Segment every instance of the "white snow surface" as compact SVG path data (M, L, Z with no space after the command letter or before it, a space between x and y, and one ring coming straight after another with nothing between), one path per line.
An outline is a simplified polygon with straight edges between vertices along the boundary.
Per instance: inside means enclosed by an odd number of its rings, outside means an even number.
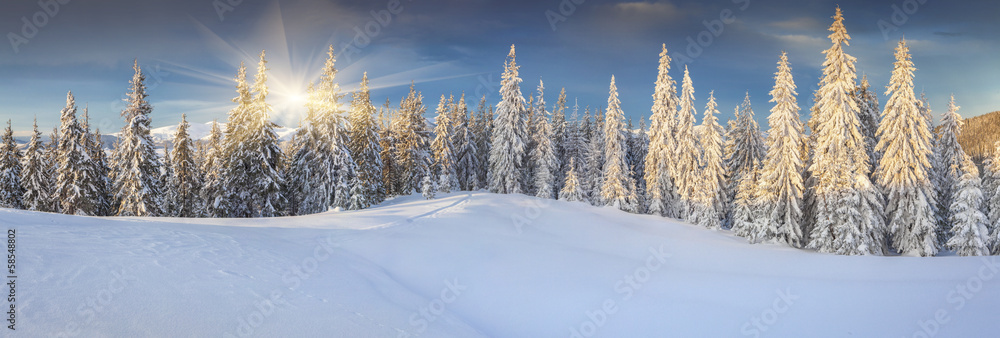
M0 209L0 223L17 233L17 331L4 330L7 337L157 337L206 336L319 337L572 337L757 336L895 336L990 336L1000 328L995 316L1000 300L1000 260L996 257L853 257L824 254L774 245L751 245L727 231L713 231L658 216L628 214L615 209L524 196L460 192L425 201L420 195L403 196L366 210L269 219L96 218Z

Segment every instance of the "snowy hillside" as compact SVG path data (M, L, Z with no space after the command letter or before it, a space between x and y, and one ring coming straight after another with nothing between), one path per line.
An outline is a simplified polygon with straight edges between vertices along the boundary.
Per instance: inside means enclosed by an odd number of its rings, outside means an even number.
M192 336L381 337L569 337L758 336L923 336L988 336L1000 328L994 317L1000 300L997 257L872 257L827 255L780 246L746 244L744 239L659 217L633 214L583 204L477 192L445 194L432 201L409 195L366 210L285 218L243 219L93 218L0 209L0 222L17 232L17 337L67 336L154 337Z
M150 130L150 134L154 141L158 144L165 142L172 142L177 129L177 125L171 125L163 127L155 128ZM202 140L207 141L210 137L212 121L202 124L193 123L188 130L191 140ZM280 141L290 141L297 128L275 128L275 131ZM220 128L224 131L227 124L220 122Z

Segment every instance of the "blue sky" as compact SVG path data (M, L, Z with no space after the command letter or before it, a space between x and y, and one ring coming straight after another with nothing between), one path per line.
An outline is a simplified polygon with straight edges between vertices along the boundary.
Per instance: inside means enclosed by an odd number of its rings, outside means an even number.
M1000 3L992 1L798 1L792 0L644 1L546 0L540 1L428 0L368 1L312 0L85 1L73 0L42 0L43 6L34 1L7 1L0 5L0 29L7 38L0 49L0 118L12 120L16 130L29 129L35 115L44 132L55 126L67 92L72 89L80 106L89 105L93 123L107 133L120 129L120 100L128 88L133 58L137 58L147 74L154 127L177 124L183 112L195 123L224 120L235 92L232 80L240 61L248 62L252 71L261 50L267 50L276 123L295 126L302 111L299 99L322 65L328 44L338 51L354 45L356 52L339 56L337 78L345 92L357 88L363 72L369 72L375 102L397 104L413 80L432 113L440 94L477 96L484 95L495 104L505 56L511 44L516 44L523 82L522 93L533 94L540 78L545 82L547 103L554 104L561 87L582 106L605 106L611 75L615 75L624 113L637 120L649 116L660 45L665 43L672 54L687 54L699 112L704 107L709 91L714 91L725 121L748 91L759 122L766 128L769 93L780 52L788 51L804 120L819 78L831 17L837 4L843 9L852 41L846 52L858 57L858 72L867 74L883 103L896 43L905 33L916 65L916 89L927 93L936 117L945 111L949 94L954 94L966 118L1000 109L1000 20ZM733 19L714 34L707 26L729 11ZM671 73L679 83L684 70L675 65ZM879 21L897 26L895 30L880 29ZM689 46L700 37L705 47ZM554 22L547 11L561 15Z

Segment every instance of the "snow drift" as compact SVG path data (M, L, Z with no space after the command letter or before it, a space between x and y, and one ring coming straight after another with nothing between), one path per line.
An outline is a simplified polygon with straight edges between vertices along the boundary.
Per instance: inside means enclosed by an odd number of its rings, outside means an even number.
M284 218L245 219L95 218L0 209L0 223L17 231L18 308L16 336L131 337L135 336L442 337L496 336L501 337L824 336L988 336L1000 327L994 316L1000 300L1000 260L996 257L867 257L830 255L771 245L749 245L741 238L656 216L636 215L579 203L477 192L444 194L431 201L408 195L366 210Z

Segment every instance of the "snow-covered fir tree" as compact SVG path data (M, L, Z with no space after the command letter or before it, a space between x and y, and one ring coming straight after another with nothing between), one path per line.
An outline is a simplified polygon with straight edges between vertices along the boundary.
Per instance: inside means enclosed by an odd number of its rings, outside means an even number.
M19 209L23 208L22 200L24 195L24 191L21 184L22 170L22 156L14 139L10 120L8 120L7 126L0 140L0 173L0 208L12 208Z
M802 232L802 210L803 184L802 175L803 167L800 150L803 139L802 123L799 119L796 88L788 61L787 54L783 52L778 63L774 86L770 93L774 106L768 119L770 127L767 139L767 152L762 163L759 186L759 196L763 219L757 221L762 225L762 240L784 243L794 247L802 247L806 238Z
M634 186L629 175L627 163L625 157L627 142L625 135L624 115L621 109L614 76L612 76L606 116L604 123L604 140L603 145L604 155L603 178L601 182L600 201L605 205L629 212L635 212L637 207Z
M936 171L937 179L936 183L938 194L938 214L937 239L939 244L943 244L951 236L950 232L952 226L951 199L958 183L959 178L964 174L961 172L962 162L966 156L957 138L961 132L961 128L964 122L958 112L960 107L955 104L954 95L949 102L949 109L943 115L936 139L937 155Z
M962 174L955 188L950 209L951 213L952 235L946 243L947 247L961 256L980 256L989 255L989 231L987 227L988 219L982 211L983 197L978 170L970 156L964 156L961 169Z
M135 71L127 97L127 104L121 115L125 120L125 125L119 135L119 142L114 155L115 200L120 202L116 210L118 216L155 216L161 214L162 196L160 177L161 162L154 148L154 144L150 135L150 116L152 108L146 99L147 95L144 76L136 61L133 67ZM66 134L62 133L61 137L65 143Z
M883 154L879 160L875 177L885 197L885 212L888 232L891 236L893 248L904 255L931 256L938 252L934 207L936 198L932 180L932 168L930 160L932 153L932 136L928 121L919 111L913 88L913 74L914 68L905 40L901 40L896 48L894 69L886 93L888 98L878 129L878 143L875 152Z
M716 230L721 229L722 225L721 215L715 206L718 196L718 190L713 190L713 187L708 184L696 185L694 192L688 222L710 229ZM707 170L698 171L699 181L706 182L711 182L715 177Z
M694 88L686 65L682 81L682 88L677 111L674 136L673 177L676 184L679 197L680 218L688 218L694 203L696 187L700 184L700 151L697 138L694 131L695 116L696 112L694 106Z
M239 168L246 170L245 174L248 179L246 185L250 212L235 216L248 217L266 217L281 216L286 201L283 193L284 185L284 175L281 171L283 155L278 144L278 135L274 130L277 126L271 119L271 113L273 109L267 101L268 90L267 83L267 62L264 51L261 51L253 86L253 99L250 105L250 114L247 127L248 133L243 141L244 145L238 149Z
M47 162L48 160L44 153L43 145L41 140L42 134L38 131L37 119L34 120L32 134L21 159L21 170L20 183L23 190L22 207L27 210L34 211L55 211L53 207L52 190L53 179L51 175L51 165Z
M645 119L641 118L639 124L638 129L633 131L629 126L628 149L627 158L630 170L631 179L635 184L635 190L637 198L637 213L645 213L645 208L647 204L645 200L646 196L645 171L644 161L648 153L649 145L649 141Z
M533 176L533 180L531 183L535 192L535 196L543 198L555 198L557 193L555 180L558 174L559 166L559 160L556 155L555 135L551 124L544 107L543 90L543 86L540 81L538 96L538 101L541 102L538 106L536 112L538 115L534 121L535 127L535 131L531 136L534 140L535 145L531 150L529 157L529 164L532 168Z
M569 169L568 165L569 157L567 153L567 122L566 118L567 100L565 88L562 88L552 111L551 126L553 136L552 141L555 151L555 157L558 159L559 165L556 169L554 178L555 184L554 189L558 192L561 188L565 180L566 173Z
M115 204L110 192L110 188L113 184L110 180L110 167L107 155L103 147L101 131L98 129L91 135L90 142L88 146L92 164L92 171L91 175L94 188L93 193L95 204L95 215L102 216L109 216L114 214L113 208Z
M529 95L526 105L527 112L524 116L524 122L525 129L522 135L522 139L525 143L524 158L523 160L524 164L521 169L522 177L521 181L522 183L521 193L528 195L534 195L534 173L530 161L530 155L535 146L533 135L536 130L535 120L537 119L536 114L537 108L534 103L534 96Z
M346 113L340 108L343 97L336 79L338 71L336 67L336 56L331 45L328 51L321 75L317 83L310 85L308 92L309 99L306 104L306 116L297 132L294 143L289 167L286 173L287 181L285 190L291 192L288 201L293 212L300 215L324 212L332 205L346 207L347 199L334 201L337 186L351 174L355 164L349 148L349 123L346 118Z
M431 199L435 198L435 193L437 189L434 181L429 174L424 176L421 183L421 187L422 195L427 199Z
M747 238L750 243L758 243L764 240L759 221L763 213L759 201L759 174L760 172L757 161L750 163L750 171L739 177L740 181L738 185L736 197L732 204L732 214L731 218L732 226L732 230L736 235Z
M371 201L369 201L368 193L370 193L366 187L364 181L360 175L356 175L351 179L350 190L350 197L347 209L350 210L358 210L366 208L371 205Z
M399 178L402 173L395 157L397 153L396 145L397 141L396 132L391 122L394 118L387 98L387 102L379 109L379 121L380 125L379 132L380 138L381 158L383 162L382 173L382 185L385 191L386 197L400 195L402 187Z
M430 148L430 133L427 129L427 124L424 114L427 108L422 104L423 96L415 91L413 84L411 84L408 96L401 100L400 109L392 127L396 132L396 159L399 166L400 174L399 180L402 187L402 193L409 194L421 190L423 176L434 175L430 170L431 159Z
M455 124L453 143L456 148L456 170L461 191L478 190L482 185L478 175L481 169L481 164L479 161L479 150L477 146L477 129L480 123L475 115L470 116L465 98L464 92L456 105L454 116L456 120Z
M983 189L988 219L987 224L990 228L992 234L1000 226L996 226L1000 220L1000 193L997 192L1000 187L1000 141L994 142L994 148L985 162L985 166L983 175Z
M654 100L650 122L649 137L650 141L649 150L644 162L645 170L646 201L647 203L646 212L650 214L657 214L669 217L679 217L676 206L678 198L671 171L673 160L673 139L677 101L675 83L669 74L671 60L664 43L660 54L657 79L655 83Z
M59 164L56 172L57 178L54 194L60 205L60 211L67 214L82 215L92 215L95 206L83 192L88 190L79 184L87 181L85 164L89 159L89 155L85 146L83 137L84 133L76 116L76 110L75 99L70 91L67 95L66 107L61 111L61 125L59 131L60 135L58 148L59 156ZM153 190L159 186L152 186Z
M881 196L869 179L869 159L857 112L859 107L849 94L854 89L856 78L854 64L856 59L844 52L843 46L848 44L850 38L843 24L842 12L838 6L830 32L831 48L825 51L824 70L818 93L819 98L818 125L814 131L817 135L813 162L810 167L811 173L815 178L816 203L815 226L812 230L808 247L820 251L848 255L883 255L885 251Z
M223 149L223 134L218 122L214 120L211 126L208 144L206 146L206 152L200 170L203 174L203 186L200 192L200 198L202 205L201 215L204 217L225 217L227 208L222 190L224 187L224 171L222 159Z
M195 217L199 216L201 206L199 193L202 186L202 174L195 160L195 150L188 131L190 125L186 119L186 114L182 114L182 119L176 130L172 144L171 161L169 165L173 174L168 181L169 187L172 191L170 204L173 209L172 215L176 217Z
M442 192L448 192L458 188L457 174L455 168L455 159L452 142L452 124L449 118L449 107L448 100L442 95L437 108L435 122L436 126L434 131L435 137L431 144L431 149L433 153L433 167L432 172L435 173L434 178L438 180L439 184L438 189Z
M371 100L367 73L364 73L359 91L354 93L351 105L350 119L349 146L351 157L356 164L355 179L352 179L351 204L348 209L362 209L383 201L385 197L385 190L382 184L382 171L383 165L381 143L375 118L376 110ZM354 180L359 180L361 186L357 192L364 196L355 197Z
M519 87L521 80L518 74L519 67L516 63L515 48L512 44L505 66L500 90L501 100L496 107L496 114L493 123L489 161L489 166L492 177L489 183L489 191L496 193L522 193L522 171L524 164L526 145L524 134L526 129L524 116L527 108Z
M702 204L709 202L715 212L710 212L706 210L701 211L702 217L700 223L717 229L721 227L728 209L728 199L726 191L727 186L723 150L724 142L722 138L724 130L718 122L718 113L714 92L710 92L703 117L700 140L702 151L701 156L702 170L701 186L706 190L701 193ZM705 214L713 214L720 219L718 223L704 218Z
M563 201L578 201L582 202L587 200L586 196L583 190L577 175L575 160L574 158L570 158L569 170L567 172L565 181L561 190L560 190L558 198Z
M856 87L852 95L856 102L859 109L858 113L862 131L865 138L871 166L871 173L874 175L877 172L876 168L880 160L881 153L876 150L876 146L879 140L877 131L880 123L880 117L879 102L875 92L871 88L866 75L863 75L860 85ZM872 181L878 181L873 175Z
M493 118L492 107L487 108L485 95L481 97L476 113L474 135L479 169L477 178L479 182L479 188L484 188L488 187L490 175L489 159L490 155Z
M172 179L173 175L171 152L169 145L164 147L164 156L162 159L162 168L160 172L159 181L163 185L159 188L162 194L160 197L162 204L160 207L160 216L174 216L174 208L173 204L175 192L172 188L170 181Z
M606 141L605 136L605 114L599 106L595 111L594 120L592 127L591 137L589 140L591 147L587 165L591 172L588 176L590 180L591 188L590 196L592 205L604 205L605 200L601 199L603 186L605 158L605 151L606 145L602 142Z
M726 152L727 156L725 160L728 186L727 191L727 204L731 205L739 192L738 189L744 175L755 169L754 164L763 162L766 150L758 125L754 117L748 92L734 117L735 121L727 133ZM727 220L732 218L727 215Z
M570 120L567 121L565 147L566 157L561 159L561 162L567 164L571 160L575 161L576 165L576 172L578 176L578 180L583 180L579 176L585 172L584 163L585 165L585 154L587 147L587 140L583 131L583 121L580 120L579 111L579 106L575 102ZM580 182L582 187L583 181Z
M83 188L82 194L93 204L93 208L87 211L87 215L102 216L107 215L109 199L107 192L107 171L106 162L100 140L94 138L94 134L90 131L89 114L89 108L85 107L83 115L79 121L81 132L81 144L84 146L87 158L82 167L85 174L82 181L76 184Z

